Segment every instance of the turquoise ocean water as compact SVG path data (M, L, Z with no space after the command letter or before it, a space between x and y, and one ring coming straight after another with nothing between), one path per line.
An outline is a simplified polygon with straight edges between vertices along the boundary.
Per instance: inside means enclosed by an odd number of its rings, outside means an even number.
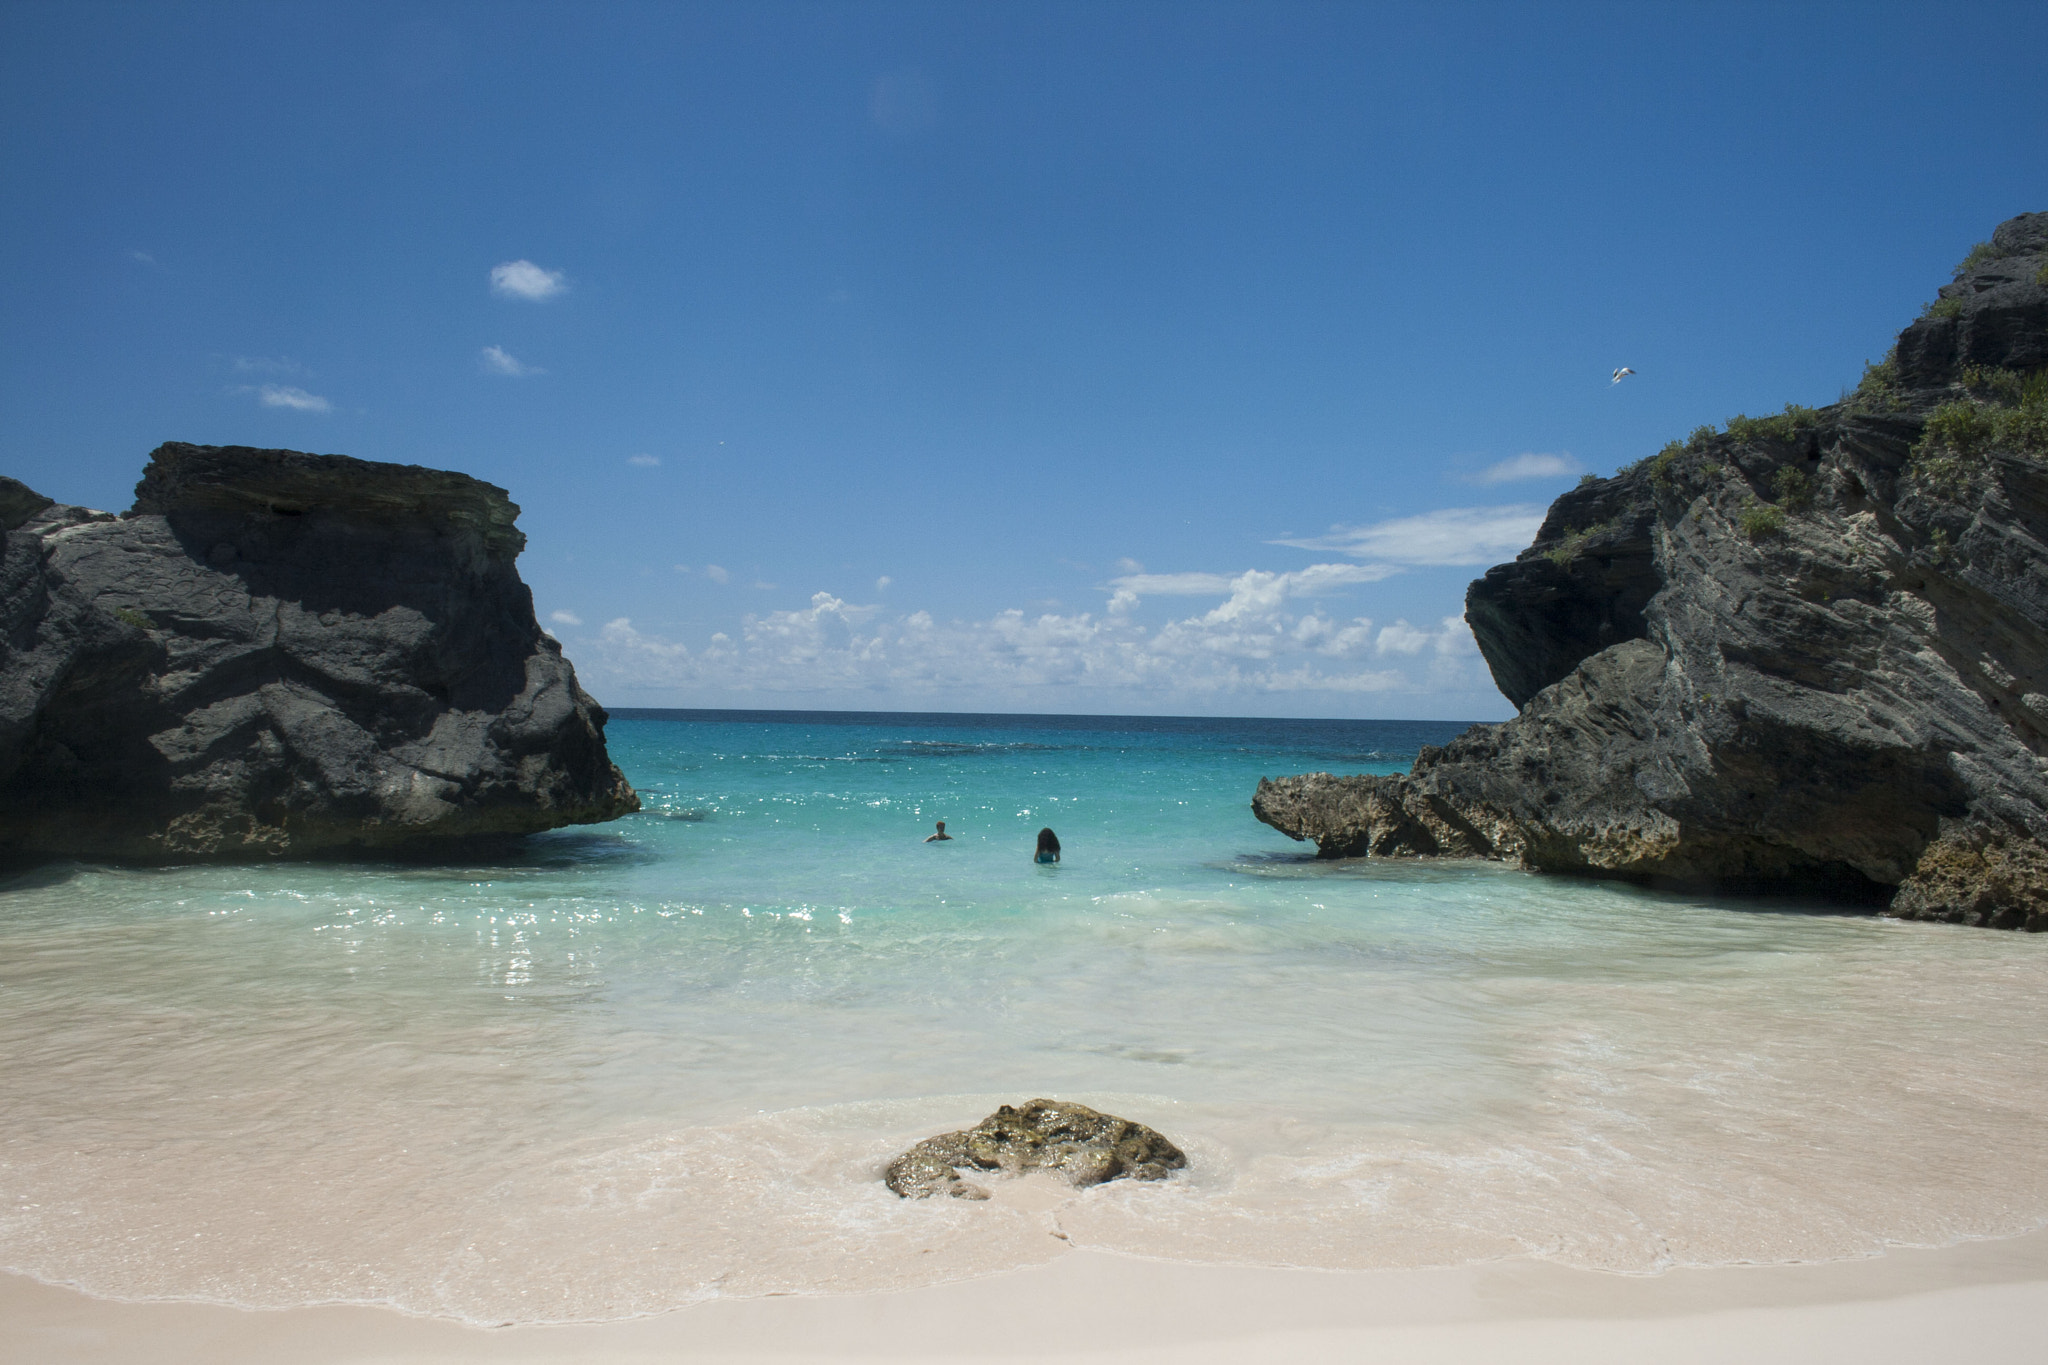
M648 809L610 826L539 836L516 860L479 866L43 867L0 886L0 1266L112 1296L194 1298L262 1305L359 1300L488 1322L616 1317L725 1295L883 1288L1001 1270L1084 1246L1173 1259L1341 1267L1424 1265L1527 1254L1613 1270L1877 1254L1887 1245L2020 1233L2048 1218L2048 1185L2031 1156L2048 1136L2048 941L1841 913L1829 905L1706 899L1530 875L1489 863L1322 862L1248 813L1258 777L1311 770L1395 772L1460 727L1433 723L620 712L609 739ZM1039 1094L1082 1100L1155 1125L1188 1149L1191 1167L1169 1182L978 1202L896 1200L879 1169L909 1142ZM1033 865L1039 827L1058 831L1064 862ZM939 818L956 838L921 843Z

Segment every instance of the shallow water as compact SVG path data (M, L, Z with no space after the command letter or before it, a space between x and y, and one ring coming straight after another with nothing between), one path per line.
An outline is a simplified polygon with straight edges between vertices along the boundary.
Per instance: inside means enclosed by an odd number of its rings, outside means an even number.
M1794 903L1715 902L1469 864L1327 863L1251 819L1246 802L1262 773L1396 770L1457 727L1424 724L698 716L613 721L613 750L650 809L609 827L540 837L516 863L476 867L46 868L0 887L0 1265L111 1296L202 1298L265 1306L365 1300L485 1322L599 1318L654 1311L719 1295L911 1285L1043 1260L1074 1244L1179 1259L1343 1267L1443 1264L1524 1253L1610 1270L1833 1257L2029 1230L2048 1219L2048 1182L2032 1158L2048 1136L2048 941L1883 920ZM1163 1184L1116 1183L1060 1200L899 1201L878 1183L881 1165L910 1142L1037 1094L1079 1099L1155 1125L1188 1149L1191 1168ZM1030 862L1039 826L1059 830L1062 865ZM955 840L919 842L942 817Z

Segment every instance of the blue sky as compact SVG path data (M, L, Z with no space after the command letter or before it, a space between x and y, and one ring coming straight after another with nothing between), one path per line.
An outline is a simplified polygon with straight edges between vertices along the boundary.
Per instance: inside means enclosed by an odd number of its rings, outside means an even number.
M530 541L521 569L588 686L607 704L1492 718L1508 714L1458 620L1465 582L1526 542L1540 508L1584 471L1606 473L1706 421L1835 399L1998 220L2048 206L2048 8L1945 6L800 5L28 5L0 8L0 469L61 500L125 509L146 452L163 439L281 446L462 470L510 489Z

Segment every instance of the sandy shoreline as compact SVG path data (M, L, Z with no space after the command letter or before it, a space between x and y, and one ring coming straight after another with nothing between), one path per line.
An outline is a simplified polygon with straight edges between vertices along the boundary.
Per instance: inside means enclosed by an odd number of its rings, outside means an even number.
M1338 1272L1191 1265L1139 1260L1077 1249L1046 1264L975 1280L885 1294L722 1300L654 1317L599 1324L482 1328L362 1306L250 1311L196 1303L116 1303L14 1275L0 1276L0 1360L51 1365L239 1365L288 1360L316 1365L436 1365L440 1362L650 1362L1051 1359L1077 1361L1589 1361L1814 1361L1851 1354L1862 1364L1966 1358L1981 1362L2040 1360L2048 1311L2048 1230L2023 1237L1820 1264L1678 1270L1645 1277L1611 1275L1522 1260L1443 1270Z

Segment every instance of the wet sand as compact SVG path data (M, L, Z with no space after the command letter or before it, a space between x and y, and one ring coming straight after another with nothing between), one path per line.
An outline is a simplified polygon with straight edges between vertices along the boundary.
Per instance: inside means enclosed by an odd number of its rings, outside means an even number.
M735 1362L1036 1360L1150 1362L1298 1361L1531 1362L1802 1362L1852 1358L1861 1365L1965 1358L1980 1365L2042 1360L2048 1309L2048 1233L1934 1249L1900 1249L1867 1261L1675 1270L1656 1276L1613 1275L1518 1259L1455 1269L1347 1272L1183 1265L1074 1249L1048 1263L990 1277L892 1293L720 1300L661 1315L607 1323L483 1328L357 1305L254 1311L207 1304L111 1302L13 1275L0 1276L0 1360L39 1365L232 1365L438 1365L442 1362Z

